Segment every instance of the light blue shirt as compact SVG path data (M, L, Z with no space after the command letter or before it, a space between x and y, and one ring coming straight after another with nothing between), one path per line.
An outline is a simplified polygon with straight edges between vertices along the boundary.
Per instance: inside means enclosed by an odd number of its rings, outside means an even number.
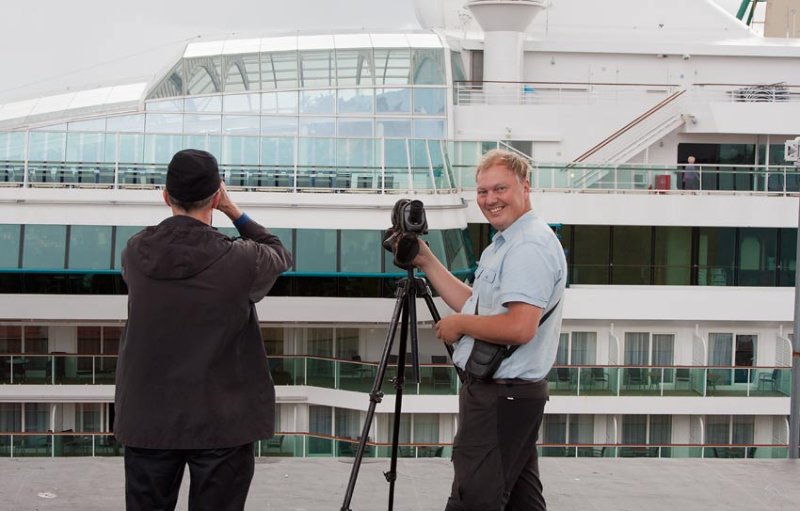
M495 374L495 378L519 378L534 380L545 378L554 363L558 346L563 308L563 295L567 278L567 264L562 246L551 228L533 212L528 211L505 230L495 235L491 244L483 251L476 273L471 296L463 306L461 314L474 314L478 300L478 315L492 315L508 313L508 303L521 302L543 309L542 316L558 303L558 307L538 329L534 337L527 343L520 346L511 357L505 359ZM463 369L472 350L474 339L464 335L454 346L453 361Z

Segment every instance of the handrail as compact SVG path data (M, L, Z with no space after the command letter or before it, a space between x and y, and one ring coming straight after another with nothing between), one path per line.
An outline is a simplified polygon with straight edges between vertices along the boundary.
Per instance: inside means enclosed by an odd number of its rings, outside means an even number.
M620 137L622 135L654 114L659 111L685 93L687 89L682 89L672 94L636 118L584 153L576 158L572 163L580 163L597 152L601 149Z

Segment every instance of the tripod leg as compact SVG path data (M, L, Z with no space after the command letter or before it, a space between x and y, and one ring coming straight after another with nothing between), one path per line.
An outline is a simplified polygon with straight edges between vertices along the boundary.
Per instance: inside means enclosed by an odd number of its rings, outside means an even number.
M408 293L406 299L402 312L401 336L400 337L397 376L394 384L396 397L395 402L392 440L390 469L384 475L390 484L388 502L388 511L393 511L394 494L396 478L396 472L399 443L399 434L401 418L402 402L405 379L406 353L409 325L410 304L413 304L414 297L412 293Z
M350 505L363 456L369 431L373 420L376 406L382 399L384 393L380 390L384 378L398 322L405 307L411 281L401 279L398 283L397 297L382 355L370 394L370 404L367 411L365 421L355 456L345 496L342 504L341 511L350 511ZM404 346L400 353L404 355ZM401 329L405 328L404 324Z

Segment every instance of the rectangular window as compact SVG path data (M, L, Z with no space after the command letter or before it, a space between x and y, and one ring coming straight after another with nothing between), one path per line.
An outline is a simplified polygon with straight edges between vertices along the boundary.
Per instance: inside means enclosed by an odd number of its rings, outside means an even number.
M413 439L414 443L439 443L439 418L438 414L428 413L418 413L413 415Z
M346 273L381 273L381 258L383 250L381 243L381 233L378 231L364 230L341 230L341 262L340 271Z
M69 251L69 258L68 269L109 269L111 262L111 256L112 226L72 226L70 230Z
M650 285L652 247L651 243L652 237L652 228L648 226L614 226L613 230L612 279L612 284L625 285Z
M574 242L573 247L573 267L570 272L572 276L572 283L579 284L609 284L609 262L610 230L609 226L575 225L573 229Z
M698 253L698 285L725 286L733 285L735 267L734 263L736 228L706 228L699 228Z
M108 355L116 355L119 351L119 347L122 331L122 327L106 326L102 328L102 353Z
M0 268L9 268L13 269L19 267L19 252L21 229L21 225L10 224L5 225L0 225Z
M49 341L49 328L45 326L24 326L24 353L39 354L47 354L49 351L48 347Z
M299 272L336 272L337 242L336 230L312 229L297 229L296 233L297 239L297 243L295 256L296 270Z
M624 415L622 422L622 443L626 445L643 445L647 444L647 415Z
M360 436L361 424L360 411L358 410L339 408L335 408L335 436L341 438L349 438L356 439Z
M0 353L7 354L17 354L22 353L22 327L18 326L12 326L0 325Z
M738 276L737 285L744 286L774 286L776 280L777 258L777 230L772 228L740 228L738 243Z
M129 239L134 235L141 231L144 227L135 226L117 226L115 228L114 261L114 269L121 269L121 255Z
M0 403L0 431L8 433L19 432L22 430L22 403Z
M47 403L25 403L25 432L46 432L51 429L50 424L50 405Z
M780 229L780 236L781 240L780 247L780 269L779 286L794 286L795 281L797 242L797 229Z
M655 232L654 283L658 285L691 285L691 227L667 227L657 226Z
M66 237L66 225L26 225L24 232L23 268L38 269L64 269L65 263Z
M336 358L350 360L359 355L359 330L356 328L336 328Z
M572 336L570 362L573 365L593 365L596 361L596 350L597 332L574 332L570 335Z
M279 356L284 354L284 337L285 329L282 327L265 327L260 329L265 347L268 356L272 355Z
M307 328L307 344L306 353L311 356L329 357L333 357L333 328Z
M649 347L650 334L646 332L625 332L624 344L625 349L624 356L624 364L631 366L644 366L649 365L650 357L650 345Z

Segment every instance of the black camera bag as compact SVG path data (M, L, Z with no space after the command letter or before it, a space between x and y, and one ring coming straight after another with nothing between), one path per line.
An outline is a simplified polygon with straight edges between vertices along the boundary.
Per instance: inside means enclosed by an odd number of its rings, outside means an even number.
M494 374L504 360L512 355L520 345L515 345L511 347L490 343L475 338L472 350L465 366L465 372L473 379L487 381L492 379ZM558 306L560 302L557 302L555 306L543 315L539 322L540 327ZM478 305L476 301L476 315L478 311Z

